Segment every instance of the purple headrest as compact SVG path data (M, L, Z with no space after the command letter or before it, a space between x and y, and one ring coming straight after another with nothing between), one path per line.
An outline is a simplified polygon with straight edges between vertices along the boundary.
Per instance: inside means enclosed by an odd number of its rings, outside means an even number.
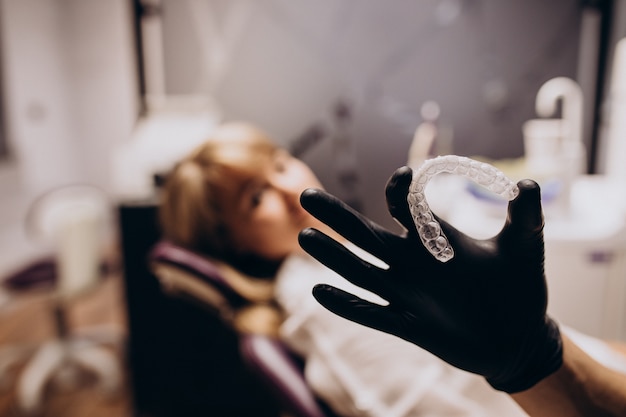
M174 244L165 240L161 240L152 249L149 254L149 258L151 262L162 262L179 268L198 277L203 281L215 287L232 303L237 304L241 304L246 302L227 282L224 278L219 268L210 259Z

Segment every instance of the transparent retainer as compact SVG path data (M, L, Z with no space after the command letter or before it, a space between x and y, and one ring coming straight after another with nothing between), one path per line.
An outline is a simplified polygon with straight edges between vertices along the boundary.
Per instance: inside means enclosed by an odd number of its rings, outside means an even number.
M440 224L435 218L425 198L425 189L431 178L440 173L450 173L466 177L496 194L501 196L510 201L514 199L519 193L517 185L494 166L465 157L453 155L446 155L427 160L415 171L407 198L411 214L419 236L426 249L439 261L446 262L454 257L454 251L442 230Z

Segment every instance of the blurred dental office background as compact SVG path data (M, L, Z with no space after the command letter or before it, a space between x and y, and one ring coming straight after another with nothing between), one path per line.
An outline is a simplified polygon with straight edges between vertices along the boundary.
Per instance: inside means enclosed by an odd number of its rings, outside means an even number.
M499 1L495 0L360 1L214 0L1 0L0 5L0 195L0 280L32 267L48 265L40 284L32 275L2 293L0 309L0 349L16 344L11 328L27 334L33 317L59 317L67 302L90 305L94 324L111 324L118 337L104 348L115 353L122 375L102 375L124 392L112 400L117 413L148 415L158 408L167 416L163 398L169 396L168 407L190 406L210 414L213 397L199 393L198 373L205 370L201 352L188 349L184 367L174 344L197 344L199 350L210 345L210 338L191 333L200 331L191 307L174 306L167 322L159 321L164 303L146 265L146 252L158 238L154 215L155 180L178 159L207 137L220 120L251 120L312 166L327 189L389 229L398 227L385 211L384 183L396 168L439 154L455 154L489 160L514 178L539 178L544 194L550 309L563 322L598 337L626 340L626 166L626 43L626 0ZM493 236L503 222L503 206L459 178L443 177L428 195L436 212L470 234ZM10 387L0 403L0 414L19 413L20 407L46 407L52 395L41 386L22 395ZM49 197L79 184L85 188L71 195L83 211L72 211ZM65 284L54 267L90 271L91 281ZM54 308L38 313L19 313L48 294L54 294ZM56 339L63 326L51 319L53 331L40 331L43 339ZM65 245L58 235L69 236L73 226L85 235ZM188 371L189 380L162 381L164 375L180 376ZM26 367L34 348L19 363ZM92 246L100 256L85 257Z

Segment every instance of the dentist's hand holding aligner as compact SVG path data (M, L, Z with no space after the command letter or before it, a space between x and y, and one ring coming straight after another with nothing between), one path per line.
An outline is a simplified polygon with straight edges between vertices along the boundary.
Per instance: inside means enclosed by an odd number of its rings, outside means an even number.
M519 195L509 202L507 219L499 234L487 240L473 239L438 218L442 228L456 254L449 262L440 262L427 251L417 234L407 201L412 172L409 167L397 169L388 182L386 192L389 213L408 230L404 235L395 234L383 228L356 212L336 198L320 190L306 190L301 197L303 207L347 239L385 262L390 268L381 269L358 258L342 245L315 229L304 229L300 235L300 244L311 255L353 283L377 294L389 302L387 306L374 304L330 286L322 284L315 287L313 293L317 300L329 310L352 321L398 336L427 350L454 366L484 376L495 389L511 393L524 391L560 368L562 361L562 341L558 326L546 313L547 291L544 269L543 219L539 186L529 179L518 182Z

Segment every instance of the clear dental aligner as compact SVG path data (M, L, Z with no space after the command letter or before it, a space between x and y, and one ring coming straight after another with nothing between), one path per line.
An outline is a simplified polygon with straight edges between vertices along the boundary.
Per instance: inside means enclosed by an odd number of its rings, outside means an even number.
M499 170L491 165L464 157L453 155L448 155L426 160L414 173L407 199L412 217L421 240L426 249L439 261L446 262L454 257L454 251L442 230L440 224L435 218L425 198L425 189L431 178L440 173L444 172L463 176L467 178L510 201L518 195L519 191L517 185Z

